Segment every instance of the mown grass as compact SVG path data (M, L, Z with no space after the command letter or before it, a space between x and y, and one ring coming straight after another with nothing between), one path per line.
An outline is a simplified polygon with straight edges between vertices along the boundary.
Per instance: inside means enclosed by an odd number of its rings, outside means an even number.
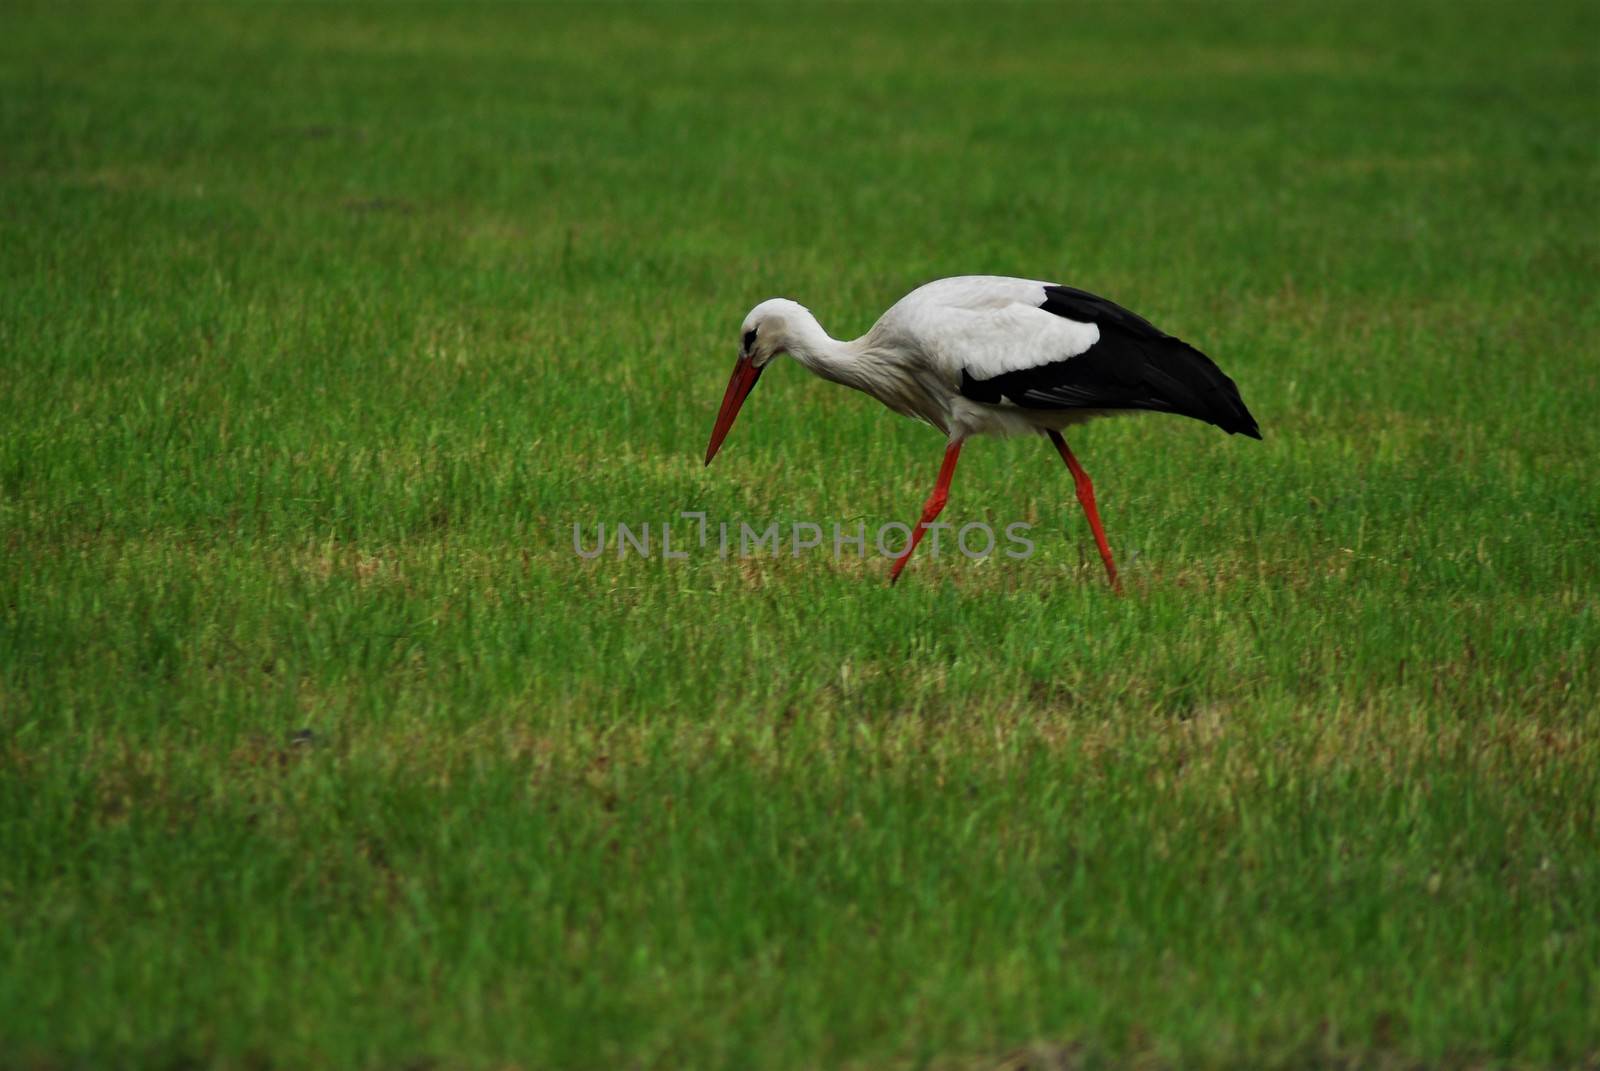
M0 1066L907 1067L1573 1066L1600 1060L1600 581L1600 558L1596 12L1586 4L1134 5L11 6L0 18L0 917ZM769 373L713 469L698 462L746 307L773 293L797 297L844 337L920 280L973 271L1056 277L1120 298L1214 354L1239 382L1267 437L1255 444L1172 418L1100 422L1073 438L1095 481L1129 594L1107 592L1064 472L1042 442L979 443L966 451L946 518L1035 524L1033 559L921 557L892 591L876 558L579 558L571 525L672 522L685 509L737 524L911 521L938 467L938 436L786 366Z

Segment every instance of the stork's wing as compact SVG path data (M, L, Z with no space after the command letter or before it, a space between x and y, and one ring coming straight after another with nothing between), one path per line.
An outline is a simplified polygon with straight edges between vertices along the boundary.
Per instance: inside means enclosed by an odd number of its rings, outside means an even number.
M978 280L949 280L963 285L950 294L963 300L936 313L930 300L922 309L929 330L920 333L924 347L970 401L1032 409L1139 409L1172 412L1209 422L1229 432L1261 437L1232 380L1201 352L1114 303L1076 288L1017 280L996 280L989 285L996 295L987 308L968 296L978 285ZM1002 289L1018 300L1001 303Z

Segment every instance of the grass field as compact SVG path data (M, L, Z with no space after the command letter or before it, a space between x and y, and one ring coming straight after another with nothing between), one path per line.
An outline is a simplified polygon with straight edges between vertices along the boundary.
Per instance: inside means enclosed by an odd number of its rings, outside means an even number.
M935 5L6 5L0 36L0 1068L433 1068L1580 1067L1600 1062L1600 8L1569 3ZM575 555L572 525L660 524L689 509L738 524L911 522L938 469L942 438L787 363L770 370L714 467L700 461L748 307L777 293L804 301L843 338L920 281L973 271L1056 278L1120 299L1217 357L1263 425L1260 444L1169 416L1098 422L1071 439L1095 479L1128 594L1109 593L1063 468L1040 440L970 445L945 520L1034 523L1031 560L920 556L893 590L881 558Z

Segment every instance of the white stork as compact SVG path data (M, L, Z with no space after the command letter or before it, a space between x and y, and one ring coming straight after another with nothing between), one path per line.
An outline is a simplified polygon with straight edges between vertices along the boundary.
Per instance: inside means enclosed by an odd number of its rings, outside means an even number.
M943 509L962 445L970 435L1046 434L1071 472L1113 589L1120 584L1096 506L1091 481L1060 433L1066 427L1122 411L1153 410L1192 417L1259 440L1260 434L1233 381L1201 352L1113 302L1069 286L1005 277L969 276L932 281L899 300L859 339L844 342L830 337L806 307L787 299L770 299L754 307L743 321L740 352L713 428L705 458L709 466L766 365L785 352L816 375L868 393L896 412L930 423L948 437L936 484L905 550L891 566L891 584L897 579L928 527Z

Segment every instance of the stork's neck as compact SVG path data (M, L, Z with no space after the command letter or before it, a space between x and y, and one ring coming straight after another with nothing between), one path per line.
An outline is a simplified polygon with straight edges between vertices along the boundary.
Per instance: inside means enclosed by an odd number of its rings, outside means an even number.
M813 373L823 378L861 388L856 344L835 339L824 330L815 318L809 314L790 322L786 346L788 353L799 363Z
M926 422L948 433L950 426L950 416L938 390L930 387L927 375L919 374L918 362L906 359L905 352L883 342L875 330L850 342L837 340L828 335L810 314L795 318L789 324L785 348L795 360L817 376L855 389L874 397L894 411Z

